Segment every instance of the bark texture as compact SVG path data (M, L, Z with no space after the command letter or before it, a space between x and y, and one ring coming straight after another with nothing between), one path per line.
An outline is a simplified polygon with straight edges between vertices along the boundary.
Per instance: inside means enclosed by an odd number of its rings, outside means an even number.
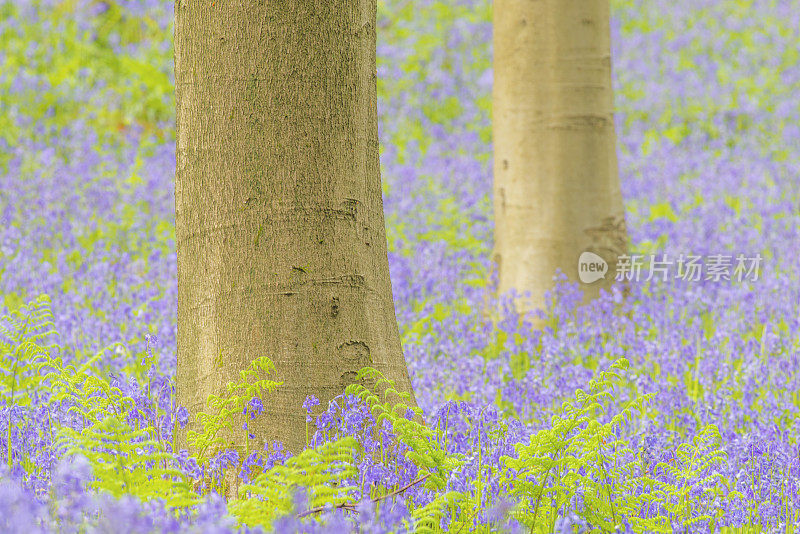
M302 406L307 394L319 397L324 408L332 397L341 393L362 366L373 366L397 382L397 390L411 392L411 385L400 343L389 276L379 165L376 95L376 0L275 1L253 0L202 2L178 0L175 5L175 64L177 123L175 198L178 269L177 400L189 409L192 421L211 393L219 394L255 357L269 356L276 365L275 378L285 383L276 393L264 394L265 413L250 427L261 443L278 440L295 453L306 444L306 413ZM245 433L237 428L232 436L241 447Z
M545 291L552 287L556 269L561 269L571 281L578 282L578 258L584 250L596 253L610 264L606 279L583 285L585 301L598 296L600 287L609 289L615 275L617 256L627 250L627 237L617 165L611 78L609 0L494 0L494 76L493 99L495 241L494 262L499 275L499 292L504 293L511 289L531 295L516 299L517 308L522 313L543 308Z

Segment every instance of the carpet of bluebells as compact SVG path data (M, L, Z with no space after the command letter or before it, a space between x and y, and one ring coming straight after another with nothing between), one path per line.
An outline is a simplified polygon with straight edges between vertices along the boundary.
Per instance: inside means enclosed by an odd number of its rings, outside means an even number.
M783 0L612 0L612 42L620 173L633 254L643 259L642 277L631 280L629 296L616 291L578 309L579 288L563 282L552 292L540 332L494 297L491 269L491 1L380 0L378 19L378 84L382 174L394 299L406 357L427 430L354 390L326 408L309 398L304 407L319 429L304 453L292 458L277 442L245 455L209 444L204 457L173 450L173 433L188 417L174 399L177 294L173 191L175 157L172 40L173 2L157 0L0 0L0 365L0 531L5 532L590 532L795 532L800 523L800 277L800 154L800 4ZM239 384L240 392L214 420L244 426L262 410L251 384ZM697 279L653 270L655 260L699 256L707 269ZM732 257L731 276L709 276L711 257ZM745 278L732 275L738 256L762 260ZM269 362L251 374L263 378Z

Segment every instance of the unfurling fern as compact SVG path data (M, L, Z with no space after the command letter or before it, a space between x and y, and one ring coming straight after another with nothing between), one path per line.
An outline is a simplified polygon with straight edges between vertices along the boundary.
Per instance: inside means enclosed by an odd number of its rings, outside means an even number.
M455 471L462 467L464 463L463 454L448 454L438 440L439 435L421 422L421 412L420 408L412 409L397 400L407 400L409 396L396 390L392 381L385 378L382 373L372 368L363 368L356 378L375 385L372 391L360 383L351 384L346 390L346 395L353 395L368 405L378 425L385 420L389 422L399 441L408 448L404 455L416 465L423 480L423 485L437 494L433 501L413 511L412 516L415 521L415 532L437 532L445 514L449 510L451 518L456 517L454 511L460 508L471 509L475 506L465 494L453 491L447 491L447 481ZM374 391L382 391L382 401Z
M60 443L66 445L66 455L81 454L89 459L93 467L94 480L91 485L94 489L107 492L117 498L126 495L133 495L143 500L160 499L170 508L182 508L192 506L200 502L200 497L193 492L185 474L171 466L174 460L171 454L165 452L163 444L152 438L153 429L149 427L141 430L134 430L117 415L109 415L79 433L72 428L63 428L59 437Z
M93 469L91 488L109 493L117 498L129 494L143 500L160 499L170 508L185 508L200 502L200 497L191 490L188 476L173 467L174 459L161 440L156 439L157 431L151 426L135 429L124 419L136 402L106 380L88 373L91 363L102 355L112 345L78 368L73 365L64 366L60 358L45 358L41 365L41 369L50 369L44 378L51 381L55 403L66 403L69 412L77 415L79 422L76 427L61 425L57 433L57 443L62 453L68 456L80 454L89 460Z
M283 383L267 378L262 378L261 374L271 374L274 370L274 365L268 357L261 357L252 361L247 369L240 371L240 383L229 382L227 386L227 393L225 397L210 394L207 403L215 412L211 414L202 411L196 416L203 429L201 433L190 429L187 433L187 439L193 450L199 466L204 469L209 465L211 459L225 449L224 431L231 428L234 417L241 413L246 403L255 398L260 398L264 393L271 392ZM210 478L211 474L209 469L209 488L218 486ZM249 453L249 442L245 439L245 454Z
M43 379L37 371L37 361L48 354L49 349L58 348L57 344L43 345L39 344L51 335L58 335L54 328L53 317L50 307L50 298L43 294L35 300L8 315L0 317L0 374L0 400L4 401L8 411L8 420L5 437L6 461L9 469L13 468L12 434L14 427L23 421L14 421L12 406L26 407L31 404L33 394ZM27 465L27 458L21 457L20 461Z
M385 420L389 421L399 441L409 448L405 456L420 468L421 473L428 474L427 485L438 491L445 489L450 474L462 464L456 456L448 455L437 439L437 434L421 422L422 411L418 408L413 409L395 399L405 400L409 398L408 394L398 392L394 387L393 382L387 379L378 371L372 368L365 368L358 372L357 378L376 384L372 391L360 383L350 384L346 389L345 394L354 396L368 405L378 426ZM383 403L373 391L375 390L382 391Z
M93 467L92 487L118 497L129 494L144 500L161 498L171 507L189 506L199 501L199 497L191 492L183 474L171 467L174 461L161 442L154 439L157 434L152 427L134 430L124 419L135 402L104 379L90 374L91 367L102 355L106 348L79 367L72 365L64 366L61 357L51 355L51 349L62 349L56 344L42 345L42 341L50 335L56 335L48 296L42 294L38 299L10 315L0 318L0 333L3 337L0 366L3 372L0 393L7 406L27 406L39 389L46 387L49 393L48 413L61 411L69 423L61 423L57 417L50 417L50 424L56 431L54 446L58 455L84 455ZM9 423L6 438L8 464L13 464L11 432L14 425Z
M605 438L613 434L613 428L631 416L632 408L642 409L642 402L650 397L644 396L632 402L606 425L597 423L595 412L602 409L601 400L614 398L606 389L613 386L612 378L620 379L613 369L624 370L628 361L621 359L612 365L612 372L601 372L599 379L590 381L590 395L579 389L574 402L565 402L562 406L562 415L553 415L550 428L546 428L531 436L528 444L517 444L517 458L503 457L506 468L500 483L507 488L509 495L517 497L519 503L513 514L517 520L530 527L532 532L548 532L553 529L558 512L568 504L580 489L584 489L584 497L592 514L593 523L612 530L618 519L611 496L611 481L601 447ZM585 474L586 472L594 474L601 484Z
M356 503L351 494L357 489L348 483L357 478L358 470L355 462L360 446L354 438L348 437L326 443L314 449L307 449L297 456L289 458L283 465L278 465L260 474L251 482L242 486L239 491L239 499L230 503L229 510L243 525L269 527L275 518L294 513L293 498L297 491L306 491L309 499L310 510L306 511L307 515L329 508L343 508Z
M551 426L531 436L529 443L516 445L517 457L503 457L506 468L501 482L510 495L517 497L517 505L512 513L517 520L529 527L531 532L553 532L557 516L566 516L570 508L598 533L609 532L627 523L637 532L672 532L674 518L687 518L683 526L704 522L708 528L714 529L712 516L703 510L698 500L688 497L691 487L688 483L677 485L658 480L645 473L640 461L624 461L637 456L617 436L617 429L632 418L632 410L644 411L644 402L651 400L653 394L643 395L629 402L626 407L606 424L599 424L595 413L603 408L600 400L614 398L608 390L621 378L613 370L624 370L629 365L625 359L620 359L612 365L612 372L600 372L600 379L590 381L590 395L578 389L575 401L562 404L562 415L553 416ZM704 473L714 464L725 460L725 454L714 447L719 435L715 426L707 426L695 439L693 445L683 444L678 449L679 466L657 463L653 470L663 470L673 479L684 481L702 479L712 492L716 483L728 484L719 473L709 474ZM638 517L642 508L653 503L660 505L662 510L645 520Z

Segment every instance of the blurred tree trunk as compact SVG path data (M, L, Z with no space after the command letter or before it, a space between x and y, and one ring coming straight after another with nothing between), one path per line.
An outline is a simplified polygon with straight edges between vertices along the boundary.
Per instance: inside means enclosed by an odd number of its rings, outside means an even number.
M544 308L544 292L552 287L557 268L564 272L573 283L578 281L578 260L583 251L595 252L609 264L605 278L590 284L581 283L585 302L599 295L599 288L610 288L616 273L616 257L627 250L627 235L618 173L611 79L609 0L494 0L494 76L493 103L495 248L493 260L499 276L499 291L530 292L530 296L515 300L520 313Z
M275 378L285 384L263 398L266 411L251 428L259 444L278 440L295 453L306 445L306 413L302 405L308 394L318 396L324 406L350 384L361 367L373 366L395 381L399 391L412 392L400 341L389 276L379 163L376 94L376 0L308 2L265 2L260 0L201 2L177 1L175 8L175 66L177 121L175 200L178 270L177 393L179 402L189 409L191 425L210 394L222 394L227 381L239 380L238 373L257 357L270 356L276 367ZM235 426L233 438L241 448L245 432Z

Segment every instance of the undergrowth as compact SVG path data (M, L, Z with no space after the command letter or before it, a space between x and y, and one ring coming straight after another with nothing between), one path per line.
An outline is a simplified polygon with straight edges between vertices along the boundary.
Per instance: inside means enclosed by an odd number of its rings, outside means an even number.
M335 512L355 518L370 506L377 510L383 502L401 502L409 512L407 528L416 532L468 531L491 532L512 527L535 533L554 532L568 516L588 532L669 532L698 525L713 532L720 509L714 503L743 497L719 469L726 464L726 453L719 449L720 437L715 425L708 425L689 443L681 444L670 458L658 461L632 449L626 436L646 414L652 392L622 403L615 395L629 366L626 358L619 359L589 382L587 391L579 389L543 427L531 432L492 463L483 458L512 434L507 420L476 420L471 445L457 453L451 443L457 434L442 424L443 416L426 425L403 403L386 400L398 395L390 382L374 369L366 368L329 409L341 416L354 410L364 415L354 432L320 423L312 445L297 456L285 456L265 466L263 453L255 451L242 461L226 449L220 432L231 426L234 416L266 400L281 383L268 377L274 370L268 357L255 360L227 390L227 395L208 398L209 411L198 415L201 431L187 433L195 456L174 450L175 405L153 402L148 407L112 384L114 378L93 374L92 364L104 351L82 363L63 364L58 343L45 344L55 333L47 295L2 318L2 397L7 406L14 406L8 437L34 418L25 408L32 396L46 396L47 428L53 463L75 455L84 458L91 467L90 489L119 498L126 496L159 503L177 517L191 516L193 508L211 493L228 495L228 512L240 525L270 529L283 518L315 523ZM411 482L372 486L366 493L359 483L359 467L366 463L391 466ZM9 469L23 470L23 477L42 467L9 437L5 441ZM223 486L225 472L237 482L235 495ZM250 472L245 464L260 466L260 472ZM607 409L616 402L621 408L614 414ZM143 423L138 411L148 412Z

